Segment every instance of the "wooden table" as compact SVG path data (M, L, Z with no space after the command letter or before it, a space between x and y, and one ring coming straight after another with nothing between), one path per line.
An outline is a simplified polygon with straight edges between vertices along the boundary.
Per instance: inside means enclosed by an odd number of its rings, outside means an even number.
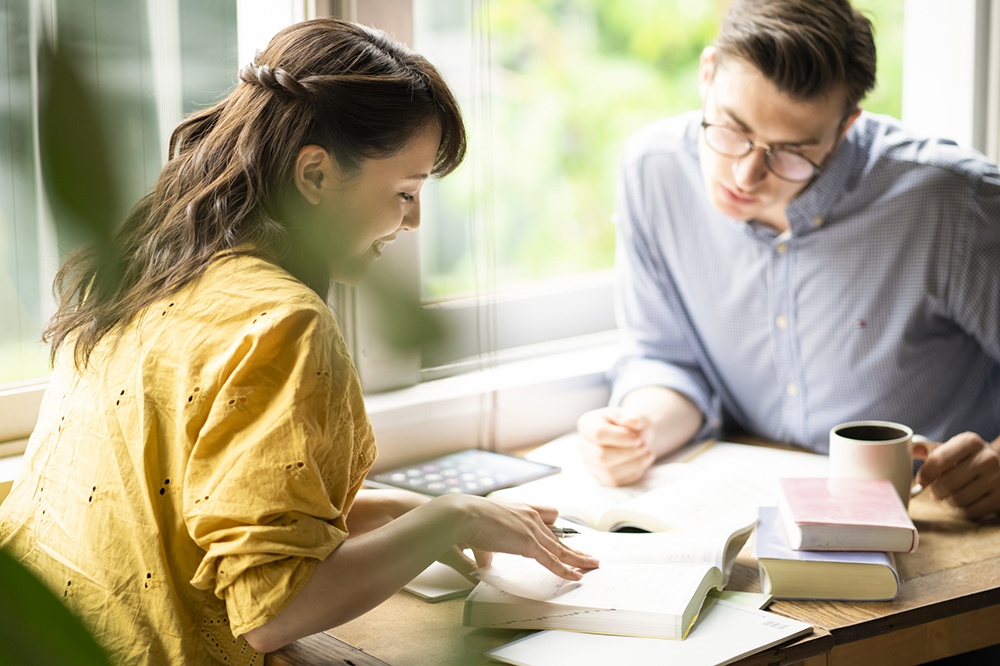
M774 666L797 663L807 666L910 666L1000 643L1000 520L973 522L958 518L950 508L937 504L925 493L911 501L910 513L921 535L917 553L896 555L902 585L898 597L890 602L825 602L775 601L768 610L814 624L814 633L793 643L752 656L738 662L742 666ZM266 663L275 666L308 666L327 664L363 666L477 666L489 664L482 652L514 639L516 629L476 629L461 627L463 599L431 604L401 592L366 615L325 634L305 638L269 656ZM758 568L745 549L737 561L728 589L759 592Z

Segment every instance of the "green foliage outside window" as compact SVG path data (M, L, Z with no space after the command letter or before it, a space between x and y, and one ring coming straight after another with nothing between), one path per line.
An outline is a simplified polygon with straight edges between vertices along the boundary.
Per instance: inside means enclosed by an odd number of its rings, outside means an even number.
M613 213L617 158L623 142L649 121L700 108L697 80L700 53L713 39L730 0L493 0L479 5L488 16L489 34L470 35L469 0L417 0L417 49L441 66L461 97L471 129L470 159L460 173L434 186L425 215L423 294L431 299L476 289L467 220L488 205L496 257L497 287L612 268L614 243ZM903 0L860 0L855 4L874 21L879 55L879 85L863 107L899 117L901 113ZM489 51L492 76L487 84L480 78L477 91L448 68L478 46ZM487 167L492 175L486 187L473 188ZM480 107L484 89L491 103ZM477 152L489 151L488 166ZM447 20L464 14L465 20Z

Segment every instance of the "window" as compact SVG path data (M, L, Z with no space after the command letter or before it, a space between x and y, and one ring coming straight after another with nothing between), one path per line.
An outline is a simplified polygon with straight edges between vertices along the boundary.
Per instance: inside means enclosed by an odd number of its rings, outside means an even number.
M410 276L425 304L443 316L451 336L446 344L404 359L379 352L368 334L359 335L359 365L369 393L444 377L473 391L471 378L481 373L484 397L470 406L495 431L500 447L525 443L504 433L516 423L532 422L535 439L573 427L576 415L607 400L596 386L615 357L612 272L614 243L613 212L618 153L624 141L649 121L700 107L696 77L702 47L711 43L730 0L638 2L630 0L374 0L357 6L357 21L388 27L363 15L377 5L412 6L412 22L395 19L412 37L411 45L439 68L460 99L470 132L470 154L461 171L424 187L422 228L402 249L398 242L376 270ZM900 116L904 0L860 0L856 4L874 18L879 59L879 86L865 102L867 110ZM557 371L560 352L576 370L579 389L574 408L546 415L553 391L541 392L538 404L518 404L515 414L506 414L490 372L508 366L530 368L550 364L559 384L560 398L573 393L573 370ZM399 426L401 437L408 437L431 421L429 406ZM363 295L359 331L369 331ZM377 426L382 398L371 396ZM395 441L380 434L381 448ZM408 391L417 402L421 391Z
M41 329L54 310L52 281L59 264L81 242L75 224L49 208L42 186L37 125L39 83L34 54L45 32L58 37L62 48L68 51L98 99L100 122L122 194L120 202L108 202L119 219L152 185L161 167L169 134L183 115L208 104L234 85L236 66L236 0L206 3L199 0L148 0L139 3L120 0L25 0L0 4L0 33L4 44L0 56L0 306L0 457L11 451L3 442L25 438L32 430L49 370L47 347L40 342Z
M406 262L419 266L420 297L444 316L454 335L445 346L424 350L420 360L424 380L467 369L471 360L492 353L524 357L527 346L613 330L611 273L614 247L613 209L618 150L630 135L654 119L698 108L697 74L701 49L710 43L730 1L636 3L623 0L412 0L412 16L413 46L440 68L460 99L470 131L470 153L464 168L444 181L429 183L424 192L424 225L420 232L418 259L407 257ZM875 18L880 58L880 85L865 104L870 110L900 116L903 0L863 0L858 4Z
M74 41L101 97L104 127L114 129L113 153L127 188L123 208L135 201L152 183L162 163L167 136L183 115L214 101L236 84L236 71L282 26L308 16L334 14L385 29L437 64L460 98L470 129L471 153L463 171L426 189L423 229L396 243L376 267L374 278L390 276L445 319L452 335L447 344L412 354L394 353L379 341L378 304L368 288L338 290L337 308L364 380L385 464L477 443L502 447L535 441L569 428L581 410L607 400L602 374L614 359L612 297L613 208L617 154L623 140L651 119L697 107L696 70L700 49L710 41L729 0L639 2L622 0L147 0L24 0L0 5L0 109L0 400L0 442L28 435L48 369L46 348L36 342L52 308L51 277L74 242L47 209L38 176L34 49L43 24ZM960 103L946 115L950 129L967 120L995 151L1000 90L1000 13L997 0L964 0L947 18L957 29L947 32L934 0L854 0L875 19L880 85L864 104L867 109L898 116L933 134L946 133L917 125L920 111L948 102ZM953 62L936 82L928 82L927 57ZM974 72L960 89L941 95L953 71Z

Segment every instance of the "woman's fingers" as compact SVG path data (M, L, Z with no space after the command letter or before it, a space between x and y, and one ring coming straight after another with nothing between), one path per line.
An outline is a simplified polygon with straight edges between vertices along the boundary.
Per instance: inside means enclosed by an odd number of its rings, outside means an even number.
M469 497L460 500L475 508L475 513L480 517L476 533L466 541L475 549L477 562L482 566L488 565L480 555L480 551L498 551L521 555L534 559L558 576L570 580L579 580L580 575L574 568L590 569L599 565L596 559L568 548L552 535L549 526L558 516L557 509L545 506L533 507L525 504Z
M471 576L472 572L479 568L476 562L468 557L464 552L462 544L459 544L452 547L445 552L439 560L441 563L446 564L472 582L477 582L477 579Z

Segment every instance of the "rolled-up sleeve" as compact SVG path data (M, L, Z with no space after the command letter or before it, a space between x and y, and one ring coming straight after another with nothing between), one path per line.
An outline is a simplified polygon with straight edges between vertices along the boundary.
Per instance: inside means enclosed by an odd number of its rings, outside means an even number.
M225 601L233 635L239 635L273 619L296 597L318 564L347 537L345 514L374 455L366 448L373 443L354 372L331 317L310 309L262 314L239 340L235 340L220 361L214 395L204 397L207 416L195 437L187 468L183 496L184 521L192 538L206 552L191 582L198 589L210 589Z
M956 248L952 286L950 293L952 300L951 307L958 322L994 360L1000 361L1000 174L991 164L989 170L980 177L977 190L968 197L969 211L964 227L961 241Z
M634 144L626 147L619 178L616 208L616 317L622 333L622 355L612 372L613 379L611 405L618 405L630 391L649 386L661 386L675 390L691 399L704 415L710 414L712 394L710 385L700 368L689 338L695 334L657 243L654 225L667 222L656 218L657 213L650 210L644 179L656 177Z

